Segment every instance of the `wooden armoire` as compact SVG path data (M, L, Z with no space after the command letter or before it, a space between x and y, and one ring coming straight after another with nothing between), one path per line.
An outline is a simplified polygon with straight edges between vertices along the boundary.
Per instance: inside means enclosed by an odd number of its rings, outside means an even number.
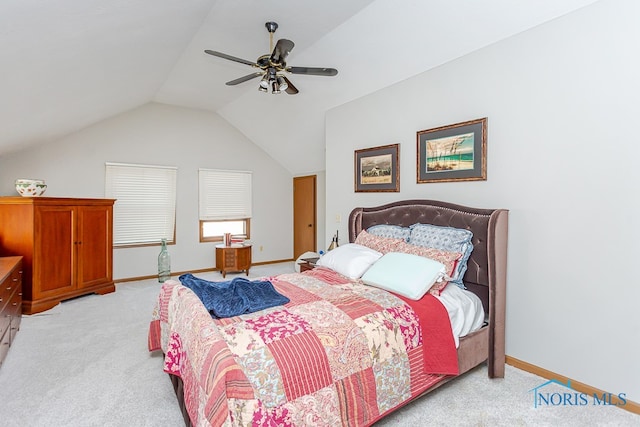
M30 314L50 309L63 300L91 293L103 294L115 291L112 273L113 239L113 199L91 199L40 197L0 197L0 256L12 256L19 255L23 257L23 313Z

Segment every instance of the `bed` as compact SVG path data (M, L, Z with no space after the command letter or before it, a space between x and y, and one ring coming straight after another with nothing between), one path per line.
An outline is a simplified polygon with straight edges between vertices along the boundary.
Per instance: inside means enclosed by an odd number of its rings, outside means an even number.
M436 284L418 300L388 291L365 278L386 259L398 253L395 249L379 250L381 257L371 262L361 277L324 264L309 271L259 279L271 284L278 293L287 297L288 303L241 315L218 318L210 313L193 290L179 281L171 280L163 284L149 328L149 350L164 352L164 369L170 376L187 425L346 425L353 426L370 425L397 409L486 362L489 378L504 377L504 336L508 211L504 209L480 209L432 200L406 200L375 207L358 207L349 214L349 246L361 250L364 237L373 235L376 230L417 230L421 225L465 231L470 235L470 252L458 284L477 297L482 309L483 321L471 331L454 340L453 327L442 299L444 292L457 284L447 282L460 266L461 255L443 277L445 287L434 292ZM373 240L394 243L395 237L382 234Z

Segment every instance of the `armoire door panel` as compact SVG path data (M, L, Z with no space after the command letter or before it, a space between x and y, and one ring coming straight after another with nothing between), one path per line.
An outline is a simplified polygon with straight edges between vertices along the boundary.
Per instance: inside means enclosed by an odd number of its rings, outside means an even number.
M101 206L84 206L78 208L78 281L77 286L81 288L111 281L112 272L111 207Z
M75 288L75 280L74 276L75 266L74 248L75 244L74 219L74 208L66 206L59 207L39 206L35 212L35 217L33 281L39 285L34 291L33 297L37 298L64 293Z

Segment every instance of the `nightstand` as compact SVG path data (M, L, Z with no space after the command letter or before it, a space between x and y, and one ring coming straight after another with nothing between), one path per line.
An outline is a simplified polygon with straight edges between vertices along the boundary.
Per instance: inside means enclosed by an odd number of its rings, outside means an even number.
M301 258L299 263L298 264L300 267L300 272L302 272L314 269L316 265L316 263L319 259L319 257L314 257L310 258Z
M244 245L232 245L228 246L224 245L216 245L216 267L225 278L227 272L240 272L245 271L247 276L249 275L249 271L251 264L251 244L246 244Z

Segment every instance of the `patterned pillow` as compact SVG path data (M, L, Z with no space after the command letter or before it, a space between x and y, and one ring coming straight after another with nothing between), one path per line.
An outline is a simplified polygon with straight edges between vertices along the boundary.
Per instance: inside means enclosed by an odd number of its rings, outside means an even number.
M430 288L429 292L435 295L439 295L448 283L452 276L455 274L458 263L463 254L459 252L451 252L429 247L418 246L407 243L403 243L396 246L396 251L398 252L422 256L442 263L445 267L445 273L448 277L444 280L437 282Z
M404 227L396 225L382 224L378 224L380 225L375 225L368 228L367 231L372 234L382 237L401 239L405 241L409 240L410 233L411 231L409 227Z
M415 224L410 226L411 232L408 242L414 245L434 248L454 252L459 252L463 254L457 265L455 273L452 277L452 282L456 283L459 287L465 288L462 280L467 268L467 262L473 249L473 245L471 241L473 233L468 230L451 227L437 226L429 224Z
M398 252L396 248L398 245L404 243L405 241L401 239L395 238L382 237L372 234L368 233L366 230L362 230L355 239L354 243L373 249L383 254L390 252Z

